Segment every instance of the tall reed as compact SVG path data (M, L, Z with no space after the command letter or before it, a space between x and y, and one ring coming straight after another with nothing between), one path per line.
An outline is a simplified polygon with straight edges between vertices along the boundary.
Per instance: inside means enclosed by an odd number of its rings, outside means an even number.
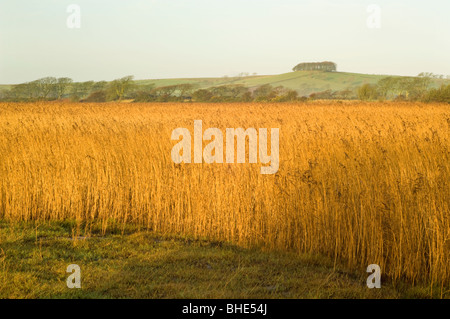
M111 223L133 224L160 232L229 241L244 246L261 246L268 249L286 249L326 255L361 270L371 264L379 264L384 274L395 280L416 281L446 285L450 284L450 110L447 105L432 104L358 103L317 102L305 104L74 104L66 103L0 104L0 219L12 221L38 220L43 221L72 219L87 225L100 224L105 231ZM193 119L202 119L204 128L280 128L280 169L276 175L260 175L260 164L173 164L170 151L176 142L170 140L172 130L180 126L193 130Z

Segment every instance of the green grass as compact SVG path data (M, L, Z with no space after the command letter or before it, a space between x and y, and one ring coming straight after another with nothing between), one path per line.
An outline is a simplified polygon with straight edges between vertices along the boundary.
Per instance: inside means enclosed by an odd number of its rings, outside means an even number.
M367 289L366 284L367 273L349 271L324 258L284 252L265 252L258 249L246 249L219 242L213 242L151 233L130 227L122 231L112 231L103 235L93 227L87 236L77 231L76 223L62 222L48 224L14 223L0 222L0 298L410 298L449 297L436 289L432 292L428 288L382 282L382 289ZM81 268L82 289L69 289L66 285L68 264L78 264Z
M300 95L308 95L314 92L324 91L329 89L336 91L354 87L367 83L374 84L386 76L378 75L371 75L336 72L325 72L303 71L294 72L248 80L243 83L249 86L258 86L264 84L270 84L274 86L278 86L280 85L287 88L297 90Z

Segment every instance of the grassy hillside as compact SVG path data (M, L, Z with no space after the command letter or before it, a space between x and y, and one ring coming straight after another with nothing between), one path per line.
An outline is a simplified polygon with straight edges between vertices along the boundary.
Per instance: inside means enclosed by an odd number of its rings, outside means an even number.
M328 90L336 91L355 88L367 83L370 84L375 84L381 79L390 75L376 75L342 72L297 71L299 72L292 72L276 75L266 75L243 77L201 78L160 79L148 80L138 80L137 84L155 84L156 87L188 83L194 84L201 88L207 88L213 86L236 84L243 84L249 87L255 87L266 84L269 84L275 87L280 86L295 90L302 96L317 92ZM435 88L445 82L448 84L449 80L442 80L436 79L432 81Z
M308 95L314 92L324 91L329 89L334 90L342 90L348 88L356 87L366 83L374 83L386 76L380 75L371 75L350 73L334 72L301 71L300 71L298 72L293 72L277 75L245 80L244 83L249 86L256 86L264 84L270 84L274 86L282 86L291 89L297 90L300 95Z
M148 84L152 83L156 86L162 86L186 83L191 83L196 85L200 88L205 88L213 86L232 84L243 84L249 87L256 87L261 85L268 84L275 86L282 86L291 89L297 90L300 95L308 95L314 92L324 91L329 89L334 90L342 90L348 88L356 87L366 83L374 83L386 76L383 75L372 75L352 73L334 72L299 71L297 72L292 72L276 75L267 75L243 77L202 78L180 79L169 79L141 80L136 82L139 84Z
M161 87L182 84L193 84L198 88L208 88L216 86L239 84L243 84L247 87L254 88L262 85L269 84L275 87L280 86L297 91L300 96L307 96L311 94L328 90L337 91L348 89L354 90L364 84L375 84L381 79L392 75L376 75L355 73L339 72L303 71L299 71L275 75L262 75L242 77L193 78L150 79L136 80L137 85L147 85L152 84L156 87ZM446 79L433 79L431 87L438 87L443 84L449 84L450 80ZM0 85L0 92L8 90L14 85Z
M136 83L140 85L144 85L153 84L157 87L168 86L172 85L185 84L193 84L200 88L208 88L214 86L226 85L235 84L241 84L245 83L245 80L254 79L258 79L264 76L253 76L245 78L233 77L209 78L184 78L162 79L155 79L141 80L137 80Z

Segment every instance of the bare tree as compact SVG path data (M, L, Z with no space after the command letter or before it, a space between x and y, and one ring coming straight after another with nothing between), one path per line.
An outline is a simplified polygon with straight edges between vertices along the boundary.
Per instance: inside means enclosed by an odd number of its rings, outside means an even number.
M35 81L37 85L36 88L38 91L38 95L40 99L46 99L49 97L50 93L54 92L55 86L58 80L54 77L44 77L46 78L42 78Z
M110 89L114 99L119 99L117 100L121 101L123 97L134 85L133 76L128 76L115 80L110 83Z
M65 93L67 89L73 82L73 80L69 78L65 77L61 78L58 78L57 81L54 86L57 99L59 100Z

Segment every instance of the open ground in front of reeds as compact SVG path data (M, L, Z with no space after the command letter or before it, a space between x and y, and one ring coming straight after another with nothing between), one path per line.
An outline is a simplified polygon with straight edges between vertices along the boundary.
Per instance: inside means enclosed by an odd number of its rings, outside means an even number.
M366 285L367 273L350 271L326 258L282 252L267 252L257 249L244 249L221 242L216 242L163 235L131 228L115 231L111 229L105 236L94 230L87 234L77 230L76 223L56 222L45 224L0 222L0 298L413 298L448 297L450 292L402 283L394 284L383 279L382 289L369 289ZM78 264L81 269L81 289L68 289L66 282L70 274L65 271L70 264Z

